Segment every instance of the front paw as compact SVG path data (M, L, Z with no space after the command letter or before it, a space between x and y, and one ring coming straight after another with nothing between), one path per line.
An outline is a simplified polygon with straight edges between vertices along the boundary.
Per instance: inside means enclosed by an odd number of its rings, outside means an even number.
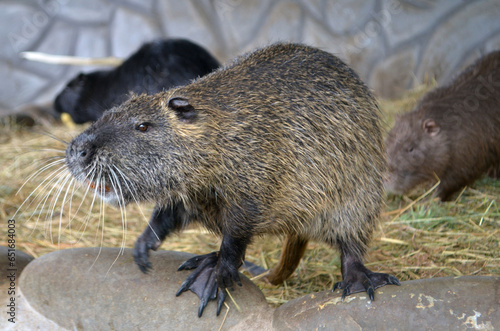
M374 301L374 289L387 285L400 285L399 279L391 275L383 273L375 273L363 267L363 268L351 270L346 276L342 282L335 283L332 291L334 291L338 288L343 289L342 300L348 295L359 292L366 291L371 301Z
M223 262L218 264L219 260L218 252L208 254L194 257L188 260L181 265L178 270L186 270L195 269L186 279L178 290L176 296L180 295L185 291L190 290L200 297L200 304L197 316L201 317L204 310L209 301L217 299L217 309L216 314L219 315L226 296L226 288L231 288L235 281L241 286L241 284L237 268Z
M148 273L152 269L152 265L149 261L149 250L156 250L160 246L161 242L155 238L154 239L148 238L142 235L137 239L134 247L133 254L134 260L138 266L140 270L144 273Z

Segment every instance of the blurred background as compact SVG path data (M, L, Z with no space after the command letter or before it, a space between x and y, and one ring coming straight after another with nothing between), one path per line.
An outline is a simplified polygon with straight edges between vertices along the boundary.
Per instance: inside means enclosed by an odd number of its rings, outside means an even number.
M398 98L407 90L434 78L438 84L446 83L460 70L483 54L500 47L500 0L331 0L193 0L185 1L163 0L94 0L80 1L58 0L5 0L0 3L0 78L0 115L9 114L26 105L50 102L69 80L80 71L89 72L97 67L47 64L24 60L18 54L24 51L35 51L58 55L70 55L86 57L127 57L145 42L158 38L181 37L189 39L205 47L223 63L243 52L277 41L292 41L306 43L334 53L352 66L380 98Z

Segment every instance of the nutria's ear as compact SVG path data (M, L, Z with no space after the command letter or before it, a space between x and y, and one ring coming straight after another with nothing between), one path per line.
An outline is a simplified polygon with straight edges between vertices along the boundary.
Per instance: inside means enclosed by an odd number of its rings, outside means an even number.
M434 120L430 119L425 119L422 125L423 130L431 137L436 135L440 132L440 128L439 126Z
M180 120L185 122L189 122L193 121L197 114L197 112L195 109L189 102L186 98L178 97L173 97L175 98L171 98L168 102L168 107L175 111L177 115Z

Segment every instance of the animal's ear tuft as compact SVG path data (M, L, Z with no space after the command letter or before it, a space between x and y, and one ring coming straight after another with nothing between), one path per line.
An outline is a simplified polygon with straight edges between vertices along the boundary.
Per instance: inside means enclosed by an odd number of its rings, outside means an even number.
M197 114L196 110L189 102L186 98L178 97L173 97L168 102L168 107L175 111L176 114L181 121L188 122L192 122L195 118Z

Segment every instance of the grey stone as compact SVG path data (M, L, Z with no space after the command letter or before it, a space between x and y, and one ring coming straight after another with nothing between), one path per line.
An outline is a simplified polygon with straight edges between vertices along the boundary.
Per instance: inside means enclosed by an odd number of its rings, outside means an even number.
M124 1L125 3L130 4L135 7L140 9L141 11L149 13L152 13L156 1L154 0L124 0L126 1L120 0L122 4Z
M77 43L76 44L75 55L81 57L102 57L111 56L108 52L109 39L108 30L104 27L100 26L98 27L90 27L79 31Z
M342 36L326 34L325 32L328 28L322 23L315 20L310 17L306 17L303 27L303 31L302 42L309 45L314 45L319 48L326 51L330 52L345 61L349 60L346 56L347 44L345 40Z
M149 274L143 274L134 263L131 249L125 249L122 255L118 248L85 248L58 251L41 256L34 261L24 270L20 282L20 288L27 304L40 315L66 329L102 330L106 329L129 330L156 330L169 329L210 330L223 325L223 329L248 329L265 328L272 314L262 293L252 282L241 274L243 287L236 286L231 294L241 310L240 313L230 298L226 299L230 310L223 306L220 317L216 316L216 301L209 302L201 318L197 317L199 298L189 290L176 298L175 293L191 271L176 272L179 265L193 255L189 254L163 251L151 253L151 260L154 270Z
M257 36L263 25L269 18L269 11L271 11L276 1L270 0L254 2L238 0L227 0L214 3L216 13L218 18L217 22L219 26L214 26L214 29L220 29L225 43L227 53L226 58L232 57L243 48L250 48L249 44L255 41ZM250 11L254 13L253 15L247 15Z
M10 269L14 272L19 276L28 263L34 259L32 256L21 251L17 248L11 248L4 246L0 246L0 264L1 268L0 273L0 287L4 287L9 281L6 276L11 272ZM0 293L3 295L7 292L2 290ZM7 230L7 222L5 222L4 225Z
M420 68L416 76L422 81L426 75L433 75L440 84L447 82L454 76L463 54L478 46L478 31L494 31L500 29L500 7L497 0L476 1L452 17L436 31L426 47L426 51L423 55L423 60Z
M0 3L0 24L4 33L0 34L0 40L4 46L0 51L0 59L9 64L9 72L0 87L0 107L10 107L52 100L60 89L76 72L94 70L98 67L73 67L24 62L18 56L18 51L37 50L51 53L97 56L108 55L127 57L142 44L159 37L187 38L205 47L221 61L225 62L242 53L278 40L306 43L334 53L353 66L370 87L382 96L398 96L400 87L413 87L409 78L412 74L416 85L428 77L436 77L440 84L446 83L477 54L500 48L500 7L497 0L456 1L404 0L339 1L317 0L271 0L255 1L233 0L201 1L154 0L88 0L83 4L77 1L53 0L31 2L10 0ZM47 85L39 88L30 77L24 85L24 78L32 74L41 79L48 78ZM392 70L391 65L399 66L409 62L413 72ZM412 56L400 55L406 48L416 52Z
M0 60L0 75L3 81L9 82L8 84L4 84L0 90L0 101L6 109L2 110L0 108L0 116L7 115L13 112L14 109L24 103L28 100L32 100L45 85L47 80L39 76L26 71L22 69L13 67L8 63Z
M0 6L0 20L2 28L2 33L0 33L0 42L2 46L1 55L8 58L17 58L19 52L25 51L34 43L35 43L48 27L50 20L49 16L43 11L38 8L16 3L2 3Z
M491 330L500 328L500 277L447 277L403 282L401 286L386 286L375 290L375 299L372 303L365 293L357 293L349 296L342 301L339 289L334 293L327 291L308 295L288 302L277 309L274 314L273 327L277 330L311 330L339 328L345 330L458 330L470 329Z
M267 43L282 41L296 41L300 40L302 27L302 14L301 7L295 3L290 1L282 1L273 6L268 14L267 18L263 23L256 35L256 41L259 40L262 47L262 42Z
M327 2L329 1L322 0L297 0L296 2L300 4L306 14L306 17L313 20L324 23L326 26L330 26L325 22L325 18L327 14L326 6L332 5Z
M364 29L366 24L371 20L371 14L375 8L375 2L362 0L341 0L339 1L327 1L325 10L324 12L326 21L334 31L339 34L355 34Z
M112 55L118 57L126 58L139 48L143 43L162 37L161 31L154 21L146 16L137 13L125 8L118 8L116 12L112 23L111 30Z
M449 15L458 7L467 5L465 1L435 1L419 0L406 2L397 0L383 0L382 8L378 13L379 20L384 23L387 33L387 39L390 46L393 47L403 42L411 40L418 36L428 32L433 34L440 24L446 23Z
M187 38L205 47L215 55L219 60L227 60L231 57L226 53L226 47L223 36L217 35L216 32L221 31L211 27L218 22L218 16L203 16L204 12L195 8L196 2L189 1L163 0L158 3L158 11L161 16L161 22L164 35L171 37L182 38Z
M363 30L357 34L348 38L344 38L345 42L342 46L340 53L342 58L356 71L364 82L368 82L370 72L375 63L379 61L384 56L384 50L379 45L382 41L382 36L375 32L373 33L368 30Z
M32 308L26 301L21 291L19 291L19 294L16 301L17 301L15 323L11 322L6 319L0 320L0 329L3 330L40 330L63 331L68 330L61 327L52 321L48 319L41 315Z
M176 272L178 266L193 254L161 251L152 253L151 260L155 269L148 275L142 274L134 264L130 249L125 249L121 256L118 248L85 248L58 251L42 256L31 262L25 267L17 284L16 302L17 306L17 318L15 326L5 320L0 320L0 328L7 330L44 330L103 329L136 330L169 329L212 330L220 327L224 330L304 330L340 328L344 330L428 330L470 329L491 330L500 328L500 277L447 277L403 282L401 286L386 286L376 290L375 301L371 302L365 293L356 293L341 301L341 290L315 293L290 301L276 309L269 308L259 288L242 275L243 287L236 287L231 293L241 310L228 298L229 311L224 307L220 317L215 316L215 302L210 302L201 318L196 317L199 300L195 294L187 292L176 298L175 293L189 272ZM17 266L19 270L32 258L17 251ZM0 249L5 267L6 248Z
M32 103L40 105L48 104L54 102L55 98L62 90L70 80L74 78L78 73L83 72L87 73L98 70L109 70L113 68L108 66L78 66L56 65L52 64L51 67L64 72L60 75L60 79L52 80L32 99ZM81 57L108 57L107 48L108 43L106 38L107 32L104 28L89 28L84 30L79 35L74 55ZM19 108L14 111L23 111Z
M418 54L418 47L403 49L403 50L387 58L376 66L372 73L368 84L375 87L375 92L378 96L386 98L395 98L399 97L410 87L414 77L414 72L416 65Z
M114 9L112 4L107 1L101 0L83 1L55 0L55 1L48 2L53 4L52 11L60 17L63 17L76 23L83 23L87 24L91 23L95 24L100 23L104 23L110 21Z
M80 30L78 36L75 52L75 56L83 57L96 58L111 56L109 44L109 34L107 28L101 26L99 27L93 27ZM103 70L112 69L112 67L96 66L78 66L77 68L79 72L88 72L98 70Z
M31 49L29 50L56 55L72 55L72 50L76 42L77 30L74 26L65 22L55 22L52 26L49 32L40 42L40 43L36 49ZM22 66L25 70L35 72L48 78L54 78L60 76L64 73L66 66L55 64L39 63L26 60L22 62Z
M21 112L25 112L26 114L26 109L41 108L48 107L53 107L53 103L57 94L61 92L66 85L67 81L61 82L58 81L57 83L48 84L43 90L38 93L36 97L33 98L33 103L21 106L16 108L15 111L16 113ZM53 110L53 112L45 112L49 117L41 121L46 123L46 120L50 120L50 115L55 115L57 118L61 115ZM28 113L33 114L30 110ZM38 120L35 122L40 122Z
M2 315L0 319L0 329L4 330L15 327L18 321L19 315L23 313L19 308L20 296L18 287L20 274L29 262L33 260L33 257L19 250L17 247L9 249L8 247L0 246L0 304L2 308ZM8 222L4 222L5 228L6 230ZM16 323L8 322L11 318ZM11 311L13 314L9 315Z
M487 42L485 44L485 52L488 53L496 50L500 50L500 34L498 34L487 40Z

